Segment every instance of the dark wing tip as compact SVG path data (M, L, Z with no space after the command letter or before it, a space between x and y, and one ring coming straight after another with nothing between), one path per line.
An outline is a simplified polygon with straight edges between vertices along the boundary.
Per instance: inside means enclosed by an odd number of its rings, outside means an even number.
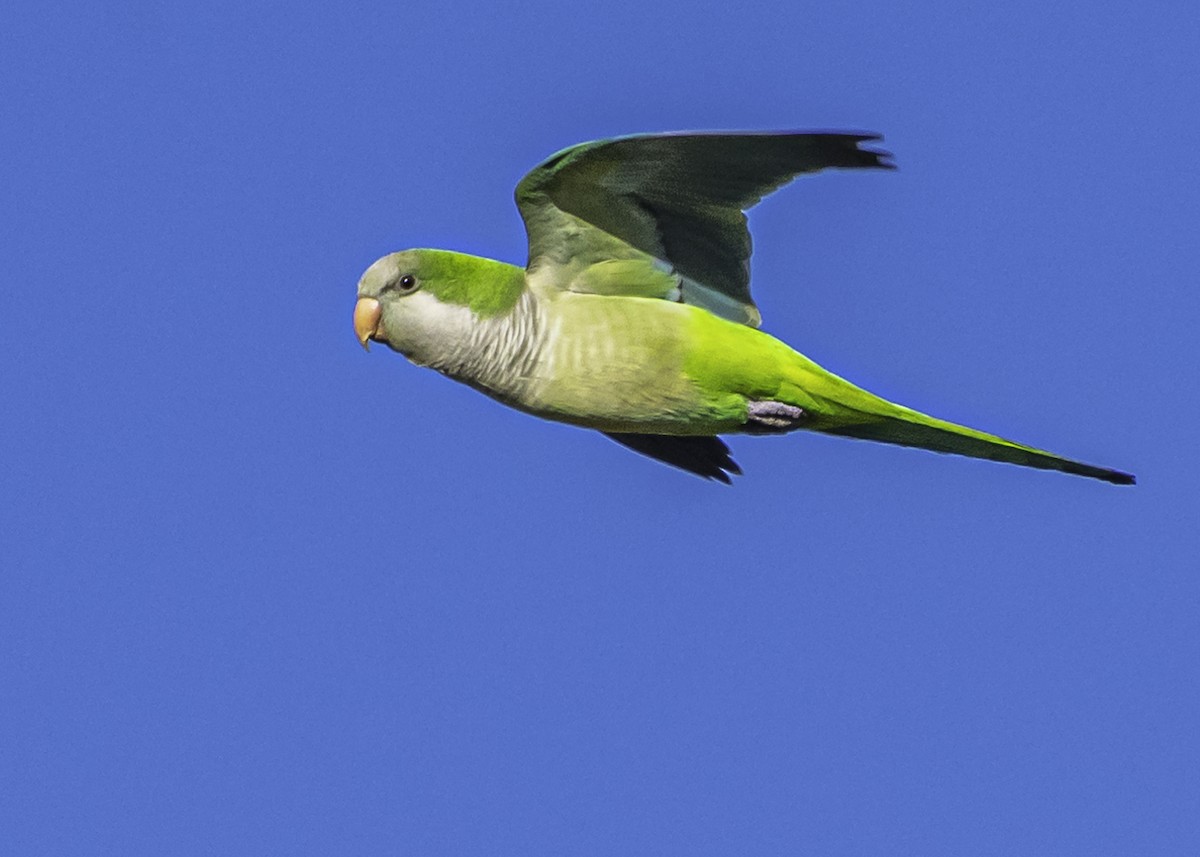
M892 153L873 144L883 140L883 135L876 133L864 133L844 134L831 132L828 137L832 143L835 139L840 150L840 160L833 166L896 169ZM862 144L871 144L866 147Z
M731 457L729 447L717 436L683 436L604 432L610 439L634 451L704 478L732 485L731 476L743 474L741 469Z

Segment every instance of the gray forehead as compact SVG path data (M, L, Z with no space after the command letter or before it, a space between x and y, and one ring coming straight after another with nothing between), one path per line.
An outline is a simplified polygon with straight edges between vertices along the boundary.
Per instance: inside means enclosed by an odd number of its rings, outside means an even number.
M406 265L411 264L411 255L407 252L400 252L387 255L377 260L369 266L360 279L358 286L358 293L362 296L377 296L385 286L397 279Z

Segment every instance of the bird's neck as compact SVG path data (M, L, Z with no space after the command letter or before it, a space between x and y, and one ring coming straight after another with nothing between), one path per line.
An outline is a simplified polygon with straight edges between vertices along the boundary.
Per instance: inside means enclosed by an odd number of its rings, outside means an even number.
M517 399L529 381L532 367L540 354L543 342L542 311L534 294L526 288L509 311L487 318L473 317L455 328L454 335L443 337L443 346L429 365L446 375L505 400ZM463 313L471 313L463 306Z

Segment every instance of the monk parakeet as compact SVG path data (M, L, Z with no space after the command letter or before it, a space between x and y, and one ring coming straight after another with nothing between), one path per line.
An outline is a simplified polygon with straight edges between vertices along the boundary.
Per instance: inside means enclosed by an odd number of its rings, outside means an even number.
M740 471L718 434L774 434L803 429L1071 473L1131 485L1132 475L1067 459L896 405L852 385L758 328L761 318L748 289L751 246L745 211L798 175L828 168L892 168L889 154L869 147L879 136L846 133L688 133L626 136L576 145L551 156L522 179L514 194L529 237L526 268L443 249L412 249L387 255L370 265L358 283L353 327L362 346L381 341L408 358L530 414L601 431L625 447L704 477L727 482Z

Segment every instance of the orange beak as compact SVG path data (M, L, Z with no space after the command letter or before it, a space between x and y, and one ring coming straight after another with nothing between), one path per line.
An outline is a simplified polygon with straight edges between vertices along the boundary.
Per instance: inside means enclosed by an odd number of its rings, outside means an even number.
M382 309L379 301L373 298L359 298L355 306L353 319L356 337L365 350L369 350L369 340L376 336L382 315Z

